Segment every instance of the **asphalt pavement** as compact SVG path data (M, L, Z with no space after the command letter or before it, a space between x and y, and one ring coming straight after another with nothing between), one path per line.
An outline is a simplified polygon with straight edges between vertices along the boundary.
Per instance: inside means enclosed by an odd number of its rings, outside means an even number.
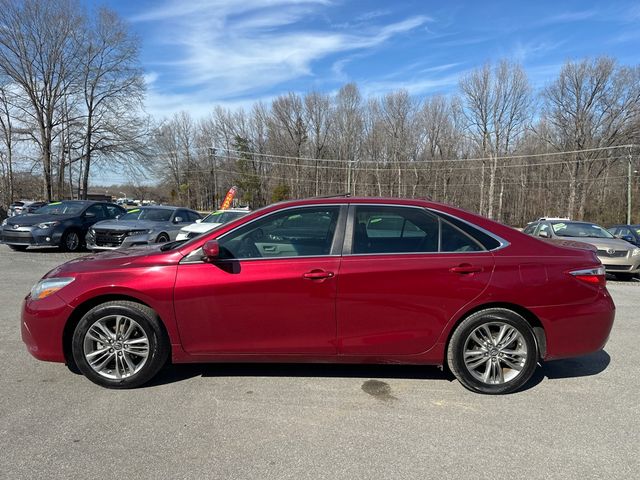
M74 255L43 250L17 253L0 244L0 478L15 479L97 478L174 479L423 479L427 478L522 479L637 479L640 471L640 349L637 342L640 329L640 282L608 282L618 309L610 341L602 352L582 358L546 363L523 391L507 396L484 396L468 392L449 375L434 367L398 366L286 365L195 365L170 367L149 387L128 391L105 390L70 372L64 365L37 361L28 354L19 337L19 311L22 298L45 272Z

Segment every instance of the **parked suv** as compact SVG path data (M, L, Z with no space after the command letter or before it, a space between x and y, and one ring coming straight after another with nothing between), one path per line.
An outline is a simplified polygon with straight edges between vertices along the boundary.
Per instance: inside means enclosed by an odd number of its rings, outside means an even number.
M599 225L588 222L570 221L561 220L557 221L551 221L533 222L524 229L524 233L551 240L569 240L589 244L597 249L597 254L607 271L622 280L632 280L634 276L640 273L640 249L624 240L616 238L608 231Z
M35 201L29 201L24 200L18 201L12 203L9 207L7 216L10 217L24 214L29 213L34 213L38 209L47 204L47 202Z
M84 238L90 226L99 221L115 217L126 212L123 208L112 203L78 200L70 200L50 203L36 210L33 214L19 215L5 219L2 224L2 234L0 239L12 249L21 251L25 250L30 246L56 246L65 251L79 251L83 246Z

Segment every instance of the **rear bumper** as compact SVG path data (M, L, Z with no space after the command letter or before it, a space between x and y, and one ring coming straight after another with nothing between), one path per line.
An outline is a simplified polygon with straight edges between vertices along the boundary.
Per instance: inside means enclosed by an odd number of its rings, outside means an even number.
M530 308L530 310L540 319L544 327L546 336L546 353L544 360L560 359L581 356L601 350L608 340L612 327L615 315L615 306L608 292L603 289L592 303L577 305L568 305Z
M21 331L22 339L31 355L40 360L56 362L65 362L63 347L63 332L66 321L71 314L72 310L66 303L55 294L44 299L33 302L28 296L23 303L21 322Z

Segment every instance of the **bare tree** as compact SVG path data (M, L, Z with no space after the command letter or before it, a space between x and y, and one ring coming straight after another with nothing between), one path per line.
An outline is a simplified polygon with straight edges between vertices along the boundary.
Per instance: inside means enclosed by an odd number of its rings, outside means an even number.
M612 58L602 57L594 60L585 60L578 62L567 62L561 70L558 79L546 88L542 94L544 105L543 115L545 128L540 128L540 136L557 151L572 151L614 146L637 141L640 131L640 67L619 67ZM587 197L593 180L599 178L606 172L612 160L596 162L602 151L578 152L568 157L564 168L570 179L566 213L570 216L584 217ZM605 151L604 155L611 156L611 151Z
M81 45L83 55L79 83L83 100L84 140L82 151L83 170L82 187L84 199L88 192L90 170L94 156L113 157L124 154L130 157L139 154L145 149L140 135L145 133L144 121L140 116L145 87L138 58L139 52L139 39L131 34L128 27L115 12L102 7L98 12L93 24L83 30L77 39Z
M480 211L492 218L494 214L496 178L499 164L498 157L511 153L519 136L523 133L531 113L529 108L531 104L531 90L525 73L521 66L502 61L495 68L488 64L469 73L460 80L460 86L462 98L461 112L465 121L465 128L470 139L477 146L477 151L483 158L489 158L489 184L486 201L484 193L486 161L482 161Z
M40 148L46 199L53 200L52 153L57 127L60 123L59 106L75 81L79 66L78 62L81 57L78 44L75 40L78 31L82 28L83 18L76 12L80 11L79 5L72 0L52 0L44 2L37 0L26 0L19 2L8 0L0 0L0 72L5 75L19 88L30 102L28 114L35 124L38 134L35 138Z

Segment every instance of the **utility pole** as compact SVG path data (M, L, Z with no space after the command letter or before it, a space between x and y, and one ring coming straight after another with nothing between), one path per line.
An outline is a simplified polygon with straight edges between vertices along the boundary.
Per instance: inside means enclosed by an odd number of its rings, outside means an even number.
M632 162L631 147L629 147L628 160L627 185L627 214L626 221L627 225L631 225L632 197Z
M218 188L217 181L217 175L216 154L216 150L213 146L208 149L212 168L213 179L214 183L213 198L213 210L216 210L218 208L217 199L217 192Z

